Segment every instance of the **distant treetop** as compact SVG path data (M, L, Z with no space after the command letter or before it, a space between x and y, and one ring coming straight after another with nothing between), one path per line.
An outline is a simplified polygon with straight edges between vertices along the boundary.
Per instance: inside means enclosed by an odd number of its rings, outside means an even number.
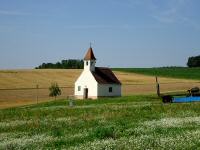
M61 62L53 63L44 63L35 68L36 69L83 69L84 65L84 64L83 60L75 59L70 59L66 60L62 60Z
M195 56L191 57L188 58L187 66L190 67L200 67L200 54L199 56Z

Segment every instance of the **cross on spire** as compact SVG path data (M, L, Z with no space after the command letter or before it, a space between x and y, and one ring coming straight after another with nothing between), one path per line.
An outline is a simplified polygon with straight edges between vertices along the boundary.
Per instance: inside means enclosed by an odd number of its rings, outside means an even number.
M92 47L92 43L90 41L90 49Z

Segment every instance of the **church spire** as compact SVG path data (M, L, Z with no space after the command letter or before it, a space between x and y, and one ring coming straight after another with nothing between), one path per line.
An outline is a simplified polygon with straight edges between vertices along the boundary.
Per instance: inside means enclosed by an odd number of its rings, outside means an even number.
M87 52L84 58L84 60L96 60L96 59L94 55L93 50L91 46L91 45L90 43L90 47Z
M84 70L95 71L95 67L96 59L94 55L93 50L90 44L90 47L87 52L84 58Z

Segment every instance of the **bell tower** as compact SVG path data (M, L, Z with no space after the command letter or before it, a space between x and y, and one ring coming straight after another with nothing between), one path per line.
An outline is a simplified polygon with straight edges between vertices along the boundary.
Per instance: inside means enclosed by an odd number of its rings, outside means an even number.
M92 47L90 45L90 47L87 52L84 58L84 70L90 71L92 71L90 72L95 71L96 58L95 58Z

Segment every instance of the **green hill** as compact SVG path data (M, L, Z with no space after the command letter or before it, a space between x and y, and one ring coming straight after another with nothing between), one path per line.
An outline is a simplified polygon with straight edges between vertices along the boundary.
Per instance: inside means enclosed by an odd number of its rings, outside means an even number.
M141 74L154 76L169 77L175 78L190 79L200 80L200 68L194 68L178 67L164 67L160 68L115 68L112 70L127 72L137 73Z

